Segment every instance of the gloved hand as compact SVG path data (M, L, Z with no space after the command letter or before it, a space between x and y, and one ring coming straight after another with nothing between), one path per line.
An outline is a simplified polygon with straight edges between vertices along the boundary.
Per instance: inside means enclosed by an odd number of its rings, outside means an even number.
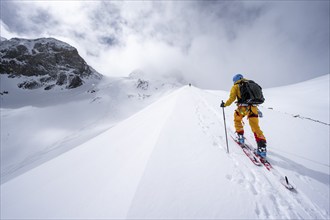
M220 106L220 107L224 108L225 106L225 102L224 104L223 100Z

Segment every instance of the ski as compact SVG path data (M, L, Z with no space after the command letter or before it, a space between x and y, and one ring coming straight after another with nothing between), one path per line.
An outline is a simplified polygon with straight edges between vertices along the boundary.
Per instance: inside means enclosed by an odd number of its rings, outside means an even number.
M243 151L248 157L255 165L259 166L263 165L269 172L277 178L282 185L291 191L295 191L295 187L290 183L287 176L283 176L278 170L273 167L269 161L265 158L260 157L257 153L256 155L256 150L251 144L245 143L243 144L238 141L237 138L232 135L230 135L235 142Z
M274 169L273 167L267 159L262 157L257 154L255 150L253 150L253 155L254 153L255 157L257 157L260 162L264 165L267 170L272 171L270 170Z
M292 190L296 190L295 189L291 183L289 181L287 176L283 176L278 170L273 167L269 161L265 158L263 158L258 155L254 152L254 154L259 160L266 168L268 170L278 179L279 179L280 183L288 189L294 191Z
M262 164L254 155L251 151L246 145L239 142L236 138L231 135L232 138L236 143L243 151L248 158L257 166L261 166Z
M289 182L288 177L283 175L276 169L275 169L267 159L260 156L256 153L256 149L252 146L249 144L245 143L244 145L249 149L262 165L280 181L280 183L288 189L292 191L296 190L295 189L293 185Z

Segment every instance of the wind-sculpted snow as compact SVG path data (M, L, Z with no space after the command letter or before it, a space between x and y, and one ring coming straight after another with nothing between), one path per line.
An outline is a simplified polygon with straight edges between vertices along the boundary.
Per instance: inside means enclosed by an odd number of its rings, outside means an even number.
M288 176L290 180L296 187L296 192L292 192L283 187L265 168L255 166L235 143L229 139L229 154L227 153L222 112L219 106L222 99L227 99L227 92L201 90L193 87L185 86L170 93L133 115L105 129L94 137L80 143L73 149L20 175L1 185L1 218L37 218L120 219L126 218L153 219L329 219L329 126L308 120L303 120L266 108L260 108L265 116L259 120L268 141L268 156L271 163L280 172ZM233 131L233 115L235 106L225 108L229 133ZM246 139L255 146L253 135L246 124ZM324 109L319 109L317 114L323 114ZM100 99L93 102L97 102L106 98L99 95ZM78 133L72 139L79 137Z

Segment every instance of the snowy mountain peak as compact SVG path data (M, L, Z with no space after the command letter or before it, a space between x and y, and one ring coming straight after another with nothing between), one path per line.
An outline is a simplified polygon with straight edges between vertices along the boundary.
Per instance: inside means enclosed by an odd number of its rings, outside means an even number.
M1 42L0 51L0 60L1 66L0 70L1 78L18 79L17 86L22 89L36 89L41 88L45 90L50 90L56 87L60 87L70 89L79 87L91 79L96 80L101 78L101 75L91 68L80 56L75 48L64 42L51 38L27 39L15 38Z
M6 40L1 44L0 49L1 51L6 50L16 50L14 49L20 50L24 53L30 55L43 52L47 52L49 53L54 52L58 52L61 50L76 50L75 48L66 43L61 41L54 38L45 38L31 39L17 38L13 38L9 40Z

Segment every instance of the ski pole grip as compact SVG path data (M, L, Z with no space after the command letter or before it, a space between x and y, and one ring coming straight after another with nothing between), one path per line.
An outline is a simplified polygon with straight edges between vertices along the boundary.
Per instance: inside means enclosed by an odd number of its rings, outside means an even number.
M224 105L224 101L222 99L220 106L220 107L225 108L223 107Z

